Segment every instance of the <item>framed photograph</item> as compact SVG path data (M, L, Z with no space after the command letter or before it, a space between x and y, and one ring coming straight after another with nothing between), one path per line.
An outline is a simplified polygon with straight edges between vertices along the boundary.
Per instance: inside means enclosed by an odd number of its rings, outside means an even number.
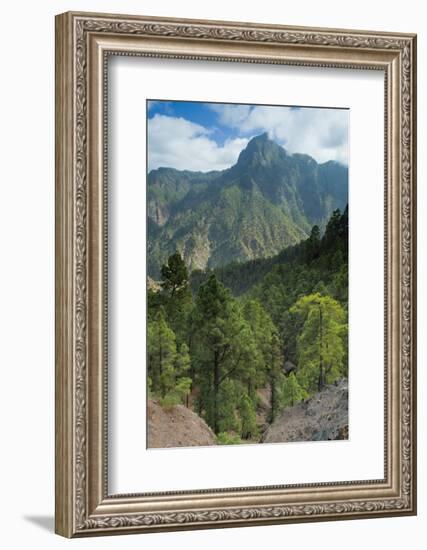
M406 515L416 514L416 253L415 206L416 35L408 34L324 29L67 12L56 17L56 533L68 537Z

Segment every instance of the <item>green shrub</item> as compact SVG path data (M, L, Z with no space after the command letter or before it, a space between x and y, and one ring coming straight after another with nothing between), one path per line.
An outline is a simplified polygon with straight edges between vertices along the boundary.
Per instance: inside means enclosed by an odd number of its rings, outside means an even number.
M220 445L231 445L243 443L239 435L233 433L227 432L220 432L217 436L217 444Z
M258 436L258 429L256 421L256 415L254 406L252 401L246 393L240 400L239 408L239 412L241 420L241 438L246 439L254 438Z
M180 397L177 393L173 392L166 394L166 396L162 398L159 398L159 402L161 406L165 409L170 409L177 405L181 403L181 401Z

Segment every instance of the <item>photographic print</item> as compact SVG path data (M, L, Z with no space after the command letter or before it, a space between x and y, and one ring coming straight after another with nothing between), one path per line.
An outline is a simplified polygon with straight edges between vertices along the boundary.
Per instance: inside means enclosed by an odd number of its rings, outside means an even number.
M348 138L349 110L336 108L214 103L155 99L147 101L147 447L156 448L318 441L348 439L349 429L348 410Z

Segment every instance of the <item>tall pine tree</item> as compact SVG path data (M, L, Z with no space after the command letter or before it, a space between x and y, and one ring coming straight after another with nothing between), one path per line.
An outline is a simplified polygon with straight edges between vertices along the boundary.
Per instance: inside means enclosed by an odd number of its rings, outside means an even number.
M243 316L238 303L218 280L214 274L206 282L200 286L196 300L196 312L195 321L198 327L194 352L197 369L197 381L200 388L199 409L216 434L220 431L220 417L219 410L221 385L227 380L239 380L247 387L254 383L256 375L256 350L250 328Z
M148 373L151 379L152 383L151 391L163 397L173 388L175 381L175 374L176 346L175 335L166 322L162 309L159 309L154 320L148 323Z
M272 336L270 344L270 357L268 378L270 387L270 408L268 420L271 424L275 419L281 408L281 388L283 381L283 357L281 343L278 336L275 332Z
M298 382L309 392L322 390L326 384L330 384L344 372L344 361L346 346L346 315L342 306L335 300L329 296L324 296L317 293L301 297L291 309L291 312L301 317L303 321L303 328L297 340L297 349L299 370L298 371Z

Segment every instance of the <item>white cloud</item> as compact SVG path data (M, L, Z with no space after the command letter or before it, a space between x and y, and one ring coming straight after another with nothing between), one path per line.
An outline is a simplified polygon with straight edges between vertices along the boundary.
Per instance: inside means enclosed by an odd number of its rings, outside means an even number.
M160 167L168 167L198 171L220 170L229 167L235 163L241 150L245 148L249 140L245 138L239 138L226 140L223 146L219 146L214 140L209 137L210 131L202 126L181 118L157 114L148 121L148 141L149 145L148 160L148 171Z
M248 117L250 113L251 107L248 105L219 104L218 104L209 104L210 109L217 113L218 115L219 122L227 126L236 127L240 126Z
M334 160L346 164L348 163L348 111L343 109L302 108L294 109L286 107L256 106L252 107L240 105L225 105L217 104L210 107L217 112L221 123L233 128L237 128L244 135L261 133L267 131L270 137L286 148L289 153L302 153L310 155L319 162Z
M243 137L226 140L221 147L210 135L212 130L182 118L158 114L149 119L148 128L149 149L148 162L149 170L161 167L204 171L225 169L236 163L239 154L246 146L250 137L267 131L270 137L285 148L290 153L303 153L311 156L320 163L330 160L335 160L348 165L348 111L343 109L300 108L218 104L209 104L210 108L217 113L219 123L235 130Z

